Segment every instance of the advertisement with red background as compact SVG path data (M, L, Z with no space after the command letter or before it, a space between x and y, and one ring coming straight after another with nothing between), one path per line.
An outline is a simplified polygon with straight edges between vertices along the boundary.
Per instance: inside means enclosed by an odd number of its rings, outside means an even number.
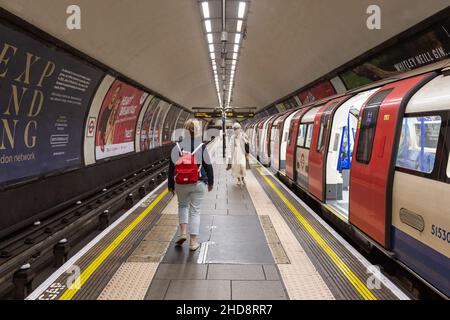
M116 80L112 85L105 97L99 114L97 126L96 139L96 159L98 160L127 153L134 151L135 131L138 116L145 100L148 94L136 88L118 80Z
M331 83L327 80L312 87L300 93L298 96L300 100L303 105L334 95L336 93Z

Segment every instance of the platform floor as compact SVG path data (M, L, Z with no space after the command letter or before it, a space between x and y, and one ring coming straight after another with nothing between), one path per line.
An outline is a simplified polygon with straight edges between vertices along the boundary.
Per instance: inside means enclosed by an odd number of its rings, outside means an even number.
M188 240L181 248L174 245L178 230L177 199L168 193L165 184L144 199L74 256L31 294L27 299L111 299L156 300L197 299L220 300L339 299L409 299L406 295L366 260L308 208L304 203L280 184L268 171L252 160L252 169L247 171L247 185L237 186L223 163L219 150L220 140L208 147L213 157L216 183L213 191L207 194L202 209L200 239L202 246L195 252L188 251Z

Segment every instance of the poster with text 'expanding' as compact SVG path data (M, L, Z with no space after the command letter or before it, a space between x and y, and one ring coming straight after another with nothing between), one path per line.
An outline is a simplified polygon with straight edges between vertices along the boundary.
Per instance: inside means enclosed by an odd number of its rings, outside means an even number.
M105 97L98 117L96 137L96 158L97 160L133 152L135 139L135 130L138 117L143 104L148 94L134 87L120 81L116 80L112 85Z
M81 150L84 119L92 97L103 75L102 72L74 58L67 53L59 51L16 30L0 24L0 184L9 183L13 181L82 165Z

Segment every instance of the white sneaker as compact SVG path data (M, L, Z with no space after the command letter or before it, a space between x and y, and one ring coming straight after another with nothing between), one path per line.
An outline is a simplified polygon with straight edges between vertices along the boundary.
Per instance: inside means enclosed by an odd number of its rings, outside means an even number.
M176 242L175 241L176 245L177 246L182 246L182 245L187 239L187 238L186 234L181 234L183 235L179 235L179 236Z

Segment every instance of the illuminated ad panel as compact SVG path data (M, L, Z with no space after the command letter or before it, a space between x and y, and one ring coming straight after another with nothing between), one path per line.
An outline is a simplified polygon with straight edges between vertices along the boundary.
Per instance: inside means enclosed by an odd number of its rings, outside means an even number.
M412 70L450 57L450 17L445 20L432 27L424 32L414 36L391 47L380 54L375 56L340 75L347 88L351 89L393 76L401 72Z
M170 108L170 105L166 102L162 100L161 101L158 106L159 110L153 125L153 140L151 145L151 149L152 148L160 147L162 143L162 133L163 129L164 121L168 112Z
M142 123L140 138L140 150L142 151L149 150L151 146L151 142L153 141L153 134L154 136L153 128L151 125L151 121L154 115L158 105L160 102L159 98L154 97L151 101L146 110L143 118Z
M98 118L96 136L96 158L97 160L133 152L134 150L135 130L138 116L142 106L148 94L143 91L118 80L116 80L112 85L105 97L102 104Z
M335 91L331 83L327 80L312 87L300 93L298 96L300 100L303 105L331 96L335 94Z
M172 143L171 137L175 127L176 123L177 120L181 110L177 107L173 105L172 105L168 113L164 122L164 126L162 138L162 144L165 145Z
M84 121L90 101L98 84L103 76L102 72L74 58L70 55L31 38L13 29L0 24L0 184L69 168L79 167L83 164L81 151Z

